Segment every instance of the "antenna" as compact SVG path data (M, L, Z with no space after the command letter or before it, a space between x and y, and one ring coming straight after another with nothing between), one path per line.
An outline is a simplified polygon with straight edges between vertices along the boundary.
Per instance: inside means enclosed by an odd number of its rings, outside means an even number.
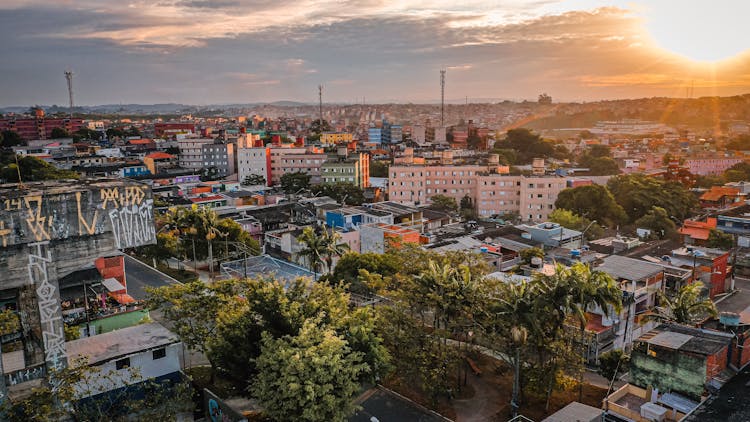
M444 122L444 100L445 82L445 78L446 70L441 68L440 73L441 95L441 127L445 127Z
M323 114L322 109L322 99L323 85L319 85L318 87L319 93L319 128L322 133Z
M73 72L69 70L68 70L64 72L65 77L67 81L67 84L69 96L69 107L70 117L72 120L73 114L74 105L73 88L72 82L73 76Z

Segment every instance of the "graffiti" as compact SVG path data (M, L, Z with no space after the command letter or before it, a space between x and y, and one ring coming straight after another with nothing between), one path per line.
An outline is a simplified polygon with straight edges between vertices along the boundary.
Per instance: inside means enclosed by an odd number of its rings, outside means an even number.
M2 241L2 245L3 247L7 247L7 241L8 241L7 237L11 232L11 230L5 228L5 223L4 221L0 221L0 237Z
M76 197L78 217L79 227L79 235L84 235L84 227L88 235L94 235L96 230L96 223L98 216L98 211L94 210L94 215L91 221L89 222L85 219L82 213L81 202L81 192L76 192Z
M7 384L12 386L18 384L29 381L37 379L44 378L46 374L45 367L42 365L38 366L25 369L10 373L5 375L5 380Z
M36 195L34 196L28 196L24 198L25 203L28 213L28 217L26 220L28 226L32 232L36 241L38 242L51 239L49 233L45 227L46 222L51 225L51 221L46 216L42 216L42 195ZM35 207L31 205L35 203Z
M117 187L111 188L100 189L100 197L102 201L102 209L107 209L108 202L113 202L115 208L119 206L119 191Z
M153 202L150 198L139 206L134 204L125 206L119 209L110 210L109 214L116 245L118 249L122 249L154 242L156 237L153 219Z
M30 243L28 270L30 283L36 285L37 300L40 314L40 321L45 352L45 360L48 366L57 370L62 369L66 364L65 342L59 298L56 286L49 281L49 266L52 260L48 242Z
M130 186L125 188L125 194L122 200L121 205L140 205L145 198L146 194L141 187L137 186Z

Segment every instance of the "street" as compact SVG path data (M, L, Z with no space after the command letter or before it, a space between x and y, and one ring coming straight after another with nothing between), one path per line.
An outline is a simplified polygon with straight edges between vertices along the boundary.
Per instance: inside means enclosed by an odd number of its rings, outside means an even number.
M125 270L128 294L137 300L142 300L146 299L146 287L160 287L180 282L125 254Z

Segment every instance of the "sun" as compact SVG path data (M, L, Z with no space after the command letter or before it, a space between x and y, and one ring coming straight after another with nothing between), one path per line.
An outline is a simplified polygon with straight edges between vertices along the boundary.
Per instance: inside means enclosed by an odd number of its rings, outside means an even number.
M647 3L642 10L645 20L647 30L657 46L697 62L716 62L732 58L750 49L750 27L747 23L747 17L750 13L750 1L742 0L731 1L727 0L712 1L702 0L660 0Z

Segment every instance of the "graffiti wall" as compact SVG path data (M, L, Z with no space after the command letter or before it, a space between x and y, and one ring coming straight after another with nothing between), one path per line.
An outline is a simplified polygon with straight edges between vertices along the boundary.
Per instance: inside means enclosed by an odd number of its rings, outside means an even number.
M153 202L149 186L123 181L108 181L77 186L73 185L68 190L57 187L53 189L31 189L26 193L17 190L0 192L0 247L5 248L16 245L47 241L61 240L76 236L92 236L111 232L117 248L121 249L155 243L155 233L153 221Z

